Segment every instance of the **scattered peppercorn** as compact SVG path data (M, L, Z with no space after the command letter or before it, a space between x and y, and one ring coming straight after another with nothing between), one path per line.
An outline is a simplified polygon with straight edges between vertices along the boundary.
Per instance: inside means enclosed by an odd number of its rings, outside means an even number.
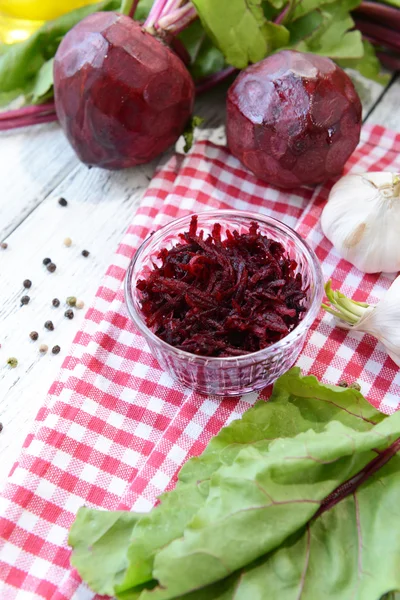
M41 344L39 348L39 352L43 354L47 352L48 350L48 346L45 344Z
M56 265L54 263L50 262L47 266L47 270L52 273L55 272L56 268Z
M46 266L50 264L52 262L50 258L44 258L43 260L43 264Z
M72 245L72 241L71 238L68 237L64 239L64 244L66 247L70 247Z
M5 250L6 249L8 248L8 244L6 242L2 242L0 246L1 246L1 248Z
M345 381L340 381L337 385L340 387L344 388L348 388L349 387L347 382Z
M64 315L65 317L71 320L74 318L74 314L73 310L69 309L64 313Z
M34 331L33 330L30 334L30 336L31 340L36 341L37 341L37 340L39 336L38 332Z
M81 256L88 257L90 253L88 250L83 250L81 254L83 255Z
M52 349L52 353L55 355L59 354L59 353L61 349L59 345L55 345Z
M82 309L84 306L84 302L82 300L78 300L76 303L75 307L78 309Z
M361 385L357 382L352 383L349 387L352 389L354 389L358 391L361 391Z
M77 301L76 297L70 296L71 297L67 297L66 302L68 306L73 307L75 306Z
M4 424L0 423L0 434L3 429L3 425Z
M44 326L47 330L52 331L54 330L54 326L53 322L49 320L45 322Z
M58 200L59 205L63 207L66 207L68 203L66 199L62 197Z
M27 305L30 301L30 297L26 295L24 295L21 299L21 305Z
M60 305L60 300L58 298L54 298L52 301L52 305L55 307L59 307Z
M10 357L9 359L8 357L7 364L12 368L16 368L18 364L18 360L14 357Z
M30 289L32 285L32 283L29 279L25 279L23 283L23 287L27 289Z

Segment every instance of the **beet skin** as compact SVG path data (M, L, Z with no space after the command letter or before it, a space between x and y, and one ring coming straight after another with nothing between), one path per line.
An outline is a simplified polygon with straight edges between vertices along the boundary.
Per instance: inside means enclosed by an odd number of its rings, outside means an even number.
M182 132L192 112L194 99L194 86L191 76L178 56L166 45L142 29L141 25L126 16L109 12L102 12L90 15L73 28L62 41L55 57L54 70L54 86L57 115L64 131L79 157L84 163L110 169L120 169L148 162L174 144Z
M361 126L361 102L348 75L329 58L287 50L271 56L243 71L229 89L227 103L227 133L229 149L243 164L260 178L279 187L295 187L299 185L313 185L340 174L345 163L358 144Z

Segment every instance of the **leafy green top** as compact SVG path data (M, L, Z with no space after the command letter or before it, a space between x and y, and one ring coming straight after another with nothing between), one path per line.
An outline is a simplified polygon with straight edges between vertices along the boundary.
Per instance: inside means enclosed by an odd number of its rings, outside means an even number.
M400 460L396 453L400 443L400 412L386 418L369 405L358 391L320 384L314 376L302 377L297 367L277 380L269 403L260 402L214 437L202 455L189 460L181 470L176 488L162 496L160 505L144 516L131 513L110 513L81 508L72 527L69 541L74 550L71 561L88 584L99 593L113 594L122 599L161 600L180 598L187 600L265 600L265 589L272 598L315 600L324 589L324 597L337 600L378 600L385 594L400 589L400 573L397 567L400 545L394 524L400 512L396 498L400 481ZM338 487L340 492L324 513L319 509Z

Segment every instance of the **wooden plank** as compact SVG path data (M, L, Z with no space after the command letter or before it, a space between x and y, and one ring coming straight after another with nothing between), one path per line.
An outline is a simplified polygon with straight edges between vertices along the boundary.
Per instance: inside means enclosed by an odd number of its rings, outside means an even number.
M400 132L400 113L399 109L400 89L400 73L372 111L368 118L369 123L379 124L396 131Z
M2 191L0 205L0 241L15 229L25 218L64 178L78 163L77 159L73 151L66 141L62 132L57 124L26 128L0 133L0 180L2 184Z
M1 334L0 365L0 419L4 427L0 437L0 480L6 476L25 438L81 322L85 311L76 310L73 322L64 317L65 300L69 295L81 298L89 307L117 244L132 219L132 215L152 175L154 163L141 168L115 173L77 167L8 238L8 250L0 252L0 268L2 284L0 290L0 328ZM58 267L55 273L50 274L42 264L43 257L50 257ZM18 358L19 363L16 369L7 368L6 363L9 356ZM39 343L49 345L49 353L45 356L39 355ZM21 307L20 299L25 292L31 297L31 303ZM68 206L62 209L56 199L61 195L68 199ZM38 342L32 342L28 336L33 329L40 335ZM59 356L52 356L51 349L55 344L63 348ZM21 283L27 278L32 281L32 289L25 291ZM55 331L47 331L43 325L48 319L54 323ZM52 308L52 300L55 296L63 302L60 308ZM71 247L65 247L62 242L68 236L74 241ZM80 254L84 248L91 252L86 259Z

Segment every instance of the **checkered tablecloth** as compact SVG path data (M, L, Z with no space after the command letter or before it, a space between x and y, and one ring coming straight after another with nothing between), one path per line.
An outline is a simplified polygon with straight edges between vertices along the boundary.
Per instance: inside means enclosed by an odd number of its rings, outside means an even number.
M130 260L139 244L151 231L177 216L213 208L249 209L274 216L295 228L315 250L322 264L326 279L332 278L334 286L358 300L376 302L390 285L393 277L364 275L340 258L322 234L318 220L330 188L302 189L289 193L272 188L255 179L226 149L208 142L198 142L187 157L175 156L155 176L108 270L62 370L36 420L34 431L29 435L0 500L0 599L90 600L93 595L70 568L67 532L79 507L85 505L110 509L122 508L143 511L150 509L161 492L170 487L179 468L189 456L200 453L212 436L256 401L257 393L230 400L201 396L173 381L162 371L128 318L123 296L123 279ZM304 369L333 384L341 379L360 381L363 392L371 402L385 412L391 412L399 406L400 374L381 346L372 337L333 328L330 316L321 313L311 331L298 363ZM354 172L385 170L400 171L400 136L379 127L363 128L361 144L346 166Z

